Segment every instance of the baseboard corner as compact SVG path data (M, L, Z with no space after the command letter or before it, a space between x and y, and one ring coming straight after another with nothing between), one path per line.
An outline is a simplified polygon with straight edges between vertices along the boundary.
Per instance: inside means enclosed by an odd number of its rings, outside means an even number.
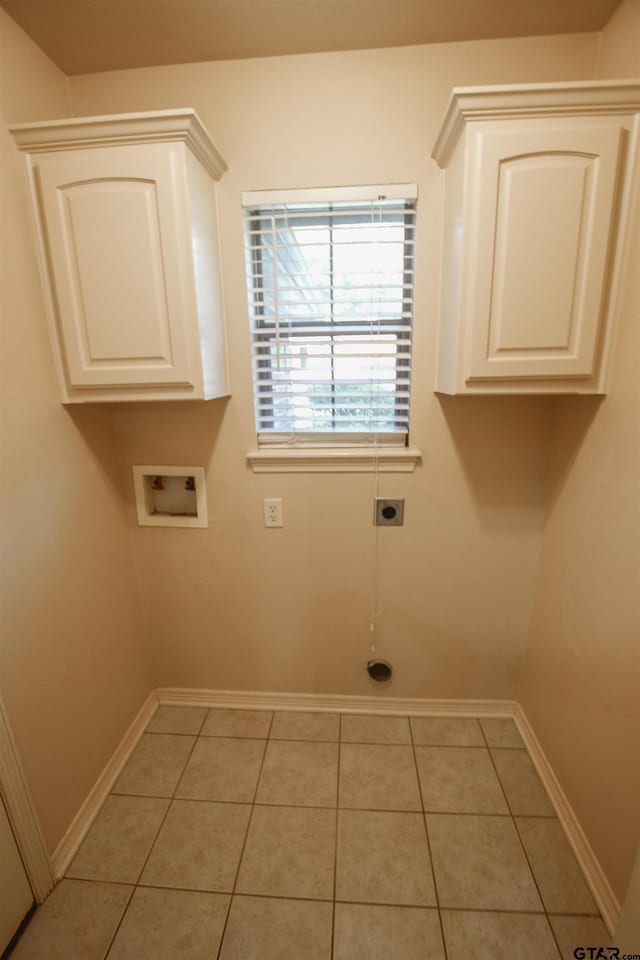
M535 767L550 798L563 829L609 932L613 936L617 926L621 911L621 906L581 826L577 816L566 795L521 705L516 702L514 713L514 718Z
M116 749L97 779L54 852L51 859L54 876L57 881L63 877L124 766L151 719L158 705L157 691L153 689L150 693L122 738Z

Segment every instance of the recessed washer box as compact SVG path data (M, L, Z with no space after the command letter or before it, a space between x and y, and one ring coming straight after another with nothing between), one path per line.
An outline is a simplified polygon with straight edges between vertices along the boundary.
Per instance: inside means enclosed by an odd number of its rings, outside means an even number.
M208 526L205 479L204 467L155 465L132 465L138 522L141 526L191 527L203 528Z

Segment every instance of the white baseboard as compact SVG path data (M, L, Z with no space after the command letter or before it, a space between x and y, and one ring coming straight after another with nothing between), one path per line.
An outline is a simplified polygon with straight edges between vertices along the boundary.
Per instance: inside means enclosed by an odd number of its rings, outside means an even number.
M106 798L158 706L158 698L154 689L150 694L123 737L121 741L92 788L53 854L51 863L56 881L63 876L85 837Z
M522 707L516 703L514 718L535 767L545 787L569 842L609 932L613 936L617 927L621 907L589 842L568 799L561 786L544 751L531 726Z
M157 688L156 693L160 704L220 708L254 709L315 712L338 711L345 713L377 713L389 715L457 717L471 716L492 717L510 717L514 716L515 702L510 700L447 700L412 698L375 697L320 694L294 694L273 692L234 691L179 688Z

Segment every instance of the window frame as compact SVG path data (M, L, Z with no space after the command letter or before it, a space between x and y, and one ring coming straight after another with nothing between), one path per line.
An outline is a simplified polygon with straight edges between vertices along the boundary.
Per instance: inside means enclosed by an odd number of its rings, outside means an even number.
M261 380L273 380L264 370L252 370L252 387L254 395L258 449L247 453L248 461L255 472L342 471L412 471L420 458L420 451L409 447L410 381L413 347L412 341L408 355L396 353L394 382L397 390L398 376L403 368L407 369L409 379L406 415L398 414L400 397L394 396L395 422L407 421L395 430L356 431L352 430L302 430L296 431L260 430L259 402L256 390ZM301 190L255 191L243 193L242 202L245 215L258 215L262 207L284 204L330 204L381 200L403 200L412 205L414 220L404 222L403 290L415 286L416 208L418 194L417 185L401 184L374 186ZM263 322L264 312L260 313L260 299L264 300L264 292L254 279L261 274L261 241L264 233L256 233L247 244L248 293L252 300L253 315L251 333L254 356L259 356L261 339L266 343L277 331L277 322ZM334 360L335 338L340 336L340 322L332 320L316 332L305 331L304 338L330 337L332 367ZM357 326L370 335L371 320L349 320L350 335ZM333 225L330 211L319 214L319 223L330 228L332 234L331 253L333 249ZM412 288L411 314L407 332L412 333L415 297ZM287 330L287 337L295 342L295 331ZM330 391L335 397L335 381L332 376ZM334 299L331 294L330 307L333 316ZM331 289L333 294L333 273L331 269Z

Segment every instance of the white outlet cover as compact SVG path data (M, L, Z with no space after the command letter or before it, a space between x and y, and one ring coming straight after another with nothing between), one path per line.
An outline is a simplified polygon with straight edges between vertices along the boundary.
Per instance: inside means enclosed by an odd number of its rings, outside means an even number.
M264 525L268 528L280 528L284 526L283 515L282 498L264 498Z

